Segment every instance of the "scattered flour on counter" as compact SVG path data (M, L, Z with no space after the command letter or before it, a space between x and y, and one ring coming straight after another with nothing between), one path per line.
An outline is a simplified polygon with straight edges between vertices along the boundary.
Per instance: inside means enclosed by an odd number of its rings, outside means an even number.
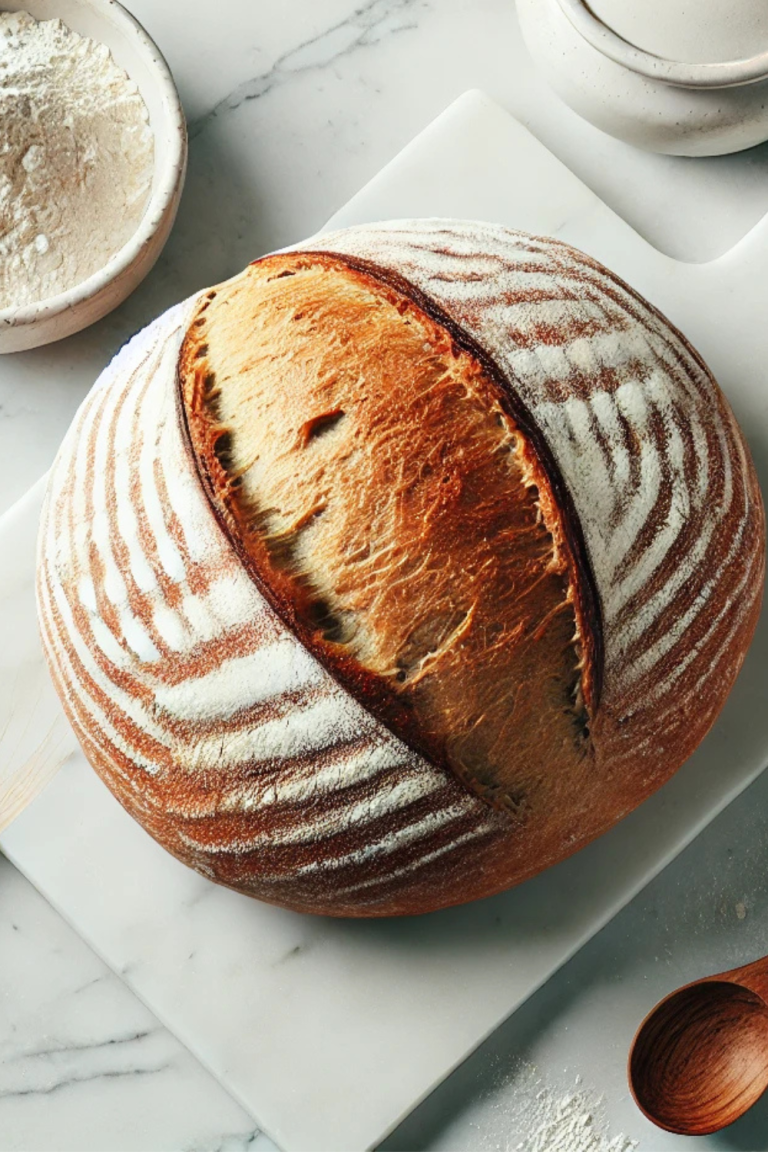
M560 1094L545 1086L535 1095L528 1119L531 1128L524 1139L513 1146L516 1152L631 1152L638 1147L637 1142L620 1133L612 1137L602 1115L601 1103L577 1084L573 1090Z
M149 200L154 164L154 144L146 106L135 84L115 63L107 47L75 33L59 20L37 21L26 12L0 12L0 308L30 304L71 288L101 268L135 232Z
M478 1152L635 1152L639 1147L639 1142L622 1133L612 1134L606 1118L602 1096L583 1085L579 1076L567 1089L546 1082L531 1064L521 1062L511 1069L505 1068L485 1098L487 1102L493 1101L491 1108L481 1107L481 1122L471 1125L478 1135L474 1145Z

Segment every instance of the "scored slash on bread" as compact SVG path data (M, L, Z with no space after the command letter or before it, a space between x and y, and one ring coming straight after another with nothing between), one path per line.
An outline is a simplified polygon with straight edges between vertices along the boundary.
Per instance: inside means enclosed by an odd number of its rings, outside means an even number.
M576 781L589 770L588 712L581 688L581 647L572 589L580 583L547 474L510 412L505 393L454 335L395 287L330 256L299 253L268 257L200 301L182 349L179 374L186 420L209 497L249 571L282 618L340 682L412 747L457 775L488 801L522 817L527 804L527 777L541 790L548 763L557 758ZM588 651L599 629L592 614Z
M44 643L59 692L90 760L123 803L168 850L221 883L296 909L344 915L415 913L490 894L538 872L603 832L665 781L703 738L730 690L756 624L763 583L764 523L754 471L736 423L705 365L671 324L601 265L566 245L482 223L413 221L354 228L258 261L239 276L168 314L124 349L78 416L54 466L41 530L39 600Z

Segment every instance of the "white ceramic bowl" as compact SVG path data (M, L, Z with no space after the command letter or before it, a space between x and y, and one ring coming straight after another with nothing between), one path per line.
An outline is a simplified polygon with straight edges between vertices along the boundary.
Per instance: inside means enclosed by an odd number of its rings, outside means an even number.
M186 171L187 141L185 117L171 73L160 51L141 25L115 0L0 0L0 11L26 10L38 20L59 18L74 31L107 45L116 61L135 82L148 109L155 150L155 169L149 203L137 231L112 257L104 267L73 288L38 303L0 310L0 353L16 352L59 340L89 326L117 307L137 286L152 268L168 238L177 210Z
M729 4L708 0L705 12L686 0L665 0L661 10L669 13L665 37L657 27L659 0L653 6L637 0L604 0L590 4L585 0L516 0L524 41L554 89L573 109L607 133L649 150L690 156L713 155L743 150L768 139L768 52L756 33L752 55L734 59L729 56L728 22L735 20ZM626 30L641 34L637 38L660 45L651 52L623 37L595 13L596 7L621 18ZM752 10L755 32L765 24L765 0L743 0L738 9L742 25ZM686 59L661 54L667 44L669 52L690 52ZM725 56L718 57L718 38Z

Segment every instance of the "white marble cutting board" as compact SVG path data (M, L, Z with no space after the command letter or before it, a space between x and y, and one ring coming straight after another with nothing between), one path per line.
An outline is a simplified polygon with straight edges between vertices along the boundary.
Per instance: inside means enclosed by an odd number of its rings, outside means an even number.
M0 838L3 850L153 1010L245 1106L286 1152L359 1150L372 1146L479 1042L623 905L768 763L768 625L764 618L739 683L712 735L669 785L599 842L517 890L477 904L416 919L367 922L321 920L276 910L217 888L168 857L126 815L77 753ZM467 94L436 121L331 221L332 227L368 219L414 215L451 215L485 218L566 238L602 259L660 306L689 335L712 365L747 432L762 479L768 476L768 293L761 288L768 263L768 219L728 254L709 265L685 265L660 255L609 210L519 125L480 94ZM0 522L0 698L5 701L12 671L7 636L23 637L30 683L36 682L31 579L39 490L35 490ZM42 689L32 725L42 738L56 708ZM35 741L26 727L17 739Z

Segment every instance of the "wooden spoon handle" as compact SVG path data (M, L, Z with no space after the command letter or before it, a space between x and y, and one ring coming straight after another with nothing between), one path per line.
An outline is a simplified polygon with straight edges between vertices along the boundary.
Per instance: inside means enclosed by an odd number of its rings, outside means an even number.
M715 980L722 980L742 985L755 993L768 1004L768 955L756 961L711 978Z

